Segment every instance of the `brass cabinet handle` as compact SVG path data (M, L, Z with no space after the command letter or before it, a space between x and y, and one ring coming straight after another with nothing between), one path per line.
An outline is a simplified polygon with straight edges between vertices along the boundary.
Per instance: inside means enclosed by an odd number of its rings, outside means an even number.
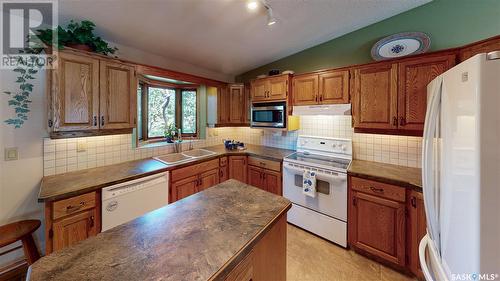
M371 186L370 189L374 192L380 193L384 192L384 189L382 188L378 188Z
M394 116L393 119L393 126L397 126L398 122L397 117Z
M89 219L90 223L90 227L93 227L94 225L94 220L95 222L94 216L91 216Z
M259 162L260 165L265 166L266 166L266 163L262 162Z
M404 117L400 117L400 126L405 126L406 124L405 118Z
M93 126L97 126L97 116L94 116L93 119Z
M75 206L71 205L70 205L66 207L66 211L67 213L71 213L77 211L82 208L85 204L85 202L83 201L81 202L80 203L80 204Z
M222 178L223 176L223 172L221 168L219 171L219 177Z
M105 122L105 120L104 116L101 116L101 127L104 126Z
M410 200L411 206L414 208L416 208L416 197L414 196L412 196Z

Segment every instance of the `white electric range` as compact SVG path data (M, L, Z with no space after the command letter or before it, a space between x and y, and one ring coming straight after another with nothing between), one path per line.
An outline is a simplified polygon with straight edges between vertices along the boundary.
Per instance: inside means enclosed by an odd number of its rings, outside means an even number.
M299 136L297 140L297 152L285 157L283 163L283 195L293 203L287 217L288 222L293 224L344 247L347 247L347 169L352 159L352 141L348 139L307 136ZM307 170L316 171L316 196L313 198L302 193L303 174Z

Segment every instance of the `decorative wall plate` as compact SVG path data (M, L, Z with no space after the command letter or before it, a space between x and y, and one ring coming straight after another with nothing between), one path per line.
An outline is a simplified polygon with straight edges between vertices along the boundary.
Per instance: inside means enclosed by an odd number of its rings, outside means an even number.
M430 39L428 35L424 33L420 32L405 32L392 35L384 38L375 43L371 50L371 55L374 60L378 61L401 57L411 55L419 54L424 53L429 50L430 46Z

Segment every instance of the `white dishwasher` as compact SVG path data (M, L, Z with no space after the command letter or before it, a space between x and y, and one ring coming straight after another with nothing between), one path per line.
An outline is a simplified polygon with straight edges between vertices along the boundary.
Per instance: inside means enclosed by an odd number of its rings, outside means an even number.
M144 214L162 207L168 204L168 172L158 174L126 182L107 187L102 189L102 232L109 229L132 220Z

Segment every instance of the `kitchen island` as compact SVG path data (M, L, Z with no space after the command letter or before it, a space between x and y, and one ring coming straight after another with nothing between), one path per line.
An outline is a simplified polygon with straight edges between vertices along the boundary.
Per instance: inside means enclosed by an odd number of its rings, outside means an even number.
M292 204L286 199L235 180L229 180L213 187L149 213L134 220L101 233L70 247L61 250L42 258L31 266L28 273L28 280L228 280L286 280L286 213Z

